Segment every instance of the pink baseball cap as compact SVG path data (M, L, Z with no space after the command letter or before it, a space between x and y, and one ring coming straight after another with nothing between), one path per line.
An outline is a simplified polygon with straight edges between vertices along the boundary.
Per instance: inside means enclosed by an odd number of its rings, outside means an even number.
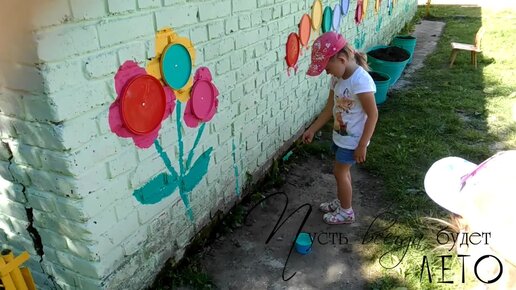
M312 76L316 76L320 75L325 68L330 58L338 53L342 49L346 46L347 42L345 38L341 34L331 31L323 34L316 39L312 47L311 62L306 75Z

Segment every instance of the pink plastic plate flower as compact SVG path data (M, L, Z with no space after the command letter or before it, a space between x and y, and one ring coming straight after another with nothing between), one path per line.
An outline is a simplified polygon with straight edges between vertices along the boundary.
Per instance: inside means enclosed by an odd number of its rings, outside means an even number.
M121 100L124 89L132 80L140 76L147 75L147 72L136 63L132 61L126 61L119 69L115 76L115 89L117 94L117 98L114 103L110 106L109 113L109 123L111 131L120 137L127 138L132 138L136 146L140 148L149 148L157 138L161 123L153 130L147 133L141 134L137 134L128 129L128 125L124 123L121 110ZM175 107L175 96L173 92L170 88L163 86L166 97L165 111L163 115L163 120L171 114Z
M193 128L198 126L200 122L207 122L211 120L217 111L218 105L218 99L219 91L212 82L212 77L210 71L207 67L200 67L196 72L194 78L194 83L191 92L191 96L186 106L184 116L185 124L189 127Z

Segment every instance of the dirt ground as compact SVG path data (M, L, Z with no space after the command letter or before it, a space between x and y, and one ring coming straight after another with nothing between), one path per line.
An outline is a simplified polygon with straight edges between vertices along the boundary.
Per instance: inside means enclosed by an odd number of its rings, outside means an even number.
M364 273L362 269L364 264L368 245L362 243L365 234L377 215L391 206L382 201L382 183L380 179L368 173L359 166L352 167L353 189L353 206L357 221L350 225L327 225L322 220L322 214L318 209L319 203L335 199L336 185L332 170L332 156L298 156L294 154L282 174L286 182L281 188L262 193L266 196L278 192L284 192L267 200L263 206L259 205L250 213L246 224L230 233L220 237L205 250L205 254L201 259L202 266L213 279L218 289L364 289L367 282L373 280L377 272ZM417 39L416 51L411 65L406 69L411 73L421 67L424 59L433 50L445 23L440 22L424 21L416 27L414 35ZM311 233L314 238L312 252L302 256L293 249L289 257L289 252L295 236L305 216L307 219L302 231ZM285 223L267 241L280 217ZM308 205L288 218L290 214L303 204L309 204L312 210L307 216ZM394 89L400 89L410 81L402 77ZM284 197L288 197L288 205ZM251 208L245 208L247 213Z
M295 214L273 235L268 244L266 242L282 213L286 200L283 195L277 195L267 200L264 206L257 206L248 217L248 222L239 229L230 234L218 239L207 252L201 262L209 274L213 277L218 288L223 289L364 289L368 273L361 273L362 258L361 253L367 245L362 245L362 237L378 212L382 210L381 195L381 181L355 166L352 170L354 192L353 205L357 221L350 225L327 225L322 220L323 213L318 210L318 204L335 198L335 181L332 171L332 160L329 156L324 158L310 157L306 159L299 158L287 166L288 172L284 176L286 183L279 189L264 193L265 196L276 192L284 192L288 199L287 209L281 220L283 221L300 206L306 203L311 205L312 209L302 230L315 236L312 252L306 255L302 255L293 250L287 262L288 253L297 231L308 211L308 205ZM285 280L295 273L289 281L282 280L284 270Z

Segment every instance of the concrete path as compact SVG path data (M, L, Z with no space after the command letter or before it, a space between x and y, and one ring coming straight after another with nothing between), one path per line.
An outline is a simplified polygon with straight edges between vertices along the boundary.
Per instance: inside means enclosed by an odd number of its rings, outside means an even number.
M284 187L263 194L268 195L278 191L284 192L289 201L282 222L297 208L306 203L312 206L312 212L308 216L303 230L315 234L313 250L310 254L303 256L293 250L287 262L289 250L295 235L307 211L308 205L294 215L266 242L281 215L285 205L285 196L277 196L268 200L263 206L258 206L250 215L247 224L218 239L206 249L201 264L213 278L219 289L364 289L367 282L372 281L378 276L378 261L366 261L366 252L372 245L363 244L363 239L376 216L390 205L382 201L382 182L376 177L372 176L357 166L352 167L353 185L353 205L357 220L353 225L327 226L322 220L322 214L318 210L318 205L322 202L334 199L336 187L332 169L332 157L306 157L294 155L287 171L282 173L286 181ZM409 74L422 67L424 59L435 47L436 42L443 29L443 23L427 21L423 21L416 28L417 46ZM289 281L284 280L295 274ZM406 81L401 77L400 82Z

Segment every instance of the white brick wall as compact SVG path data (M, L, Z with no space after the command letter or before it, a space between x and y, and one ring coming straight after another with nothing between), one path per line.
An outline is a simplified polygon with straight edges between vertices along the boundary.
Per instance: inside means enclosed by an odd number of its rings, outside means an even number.
M280 147L318 114L327 97L327 80L323 78L308 78L304 76L309 60L309 51L304 51L299 60L298 74L287 77L284 59L286 38L290 32L297 32L297 24L305 12L309 14L312 1L280 0L224 0L220 1L180 0L36 0L22 1L0 0L0 172L0 244L18 253L26 249L33 257L28 263L40 288L87 289L139 289L149 284L168 258L180 259L195 233L209 221L209 212L228 208L236 201L233 148L235 142L240 187L246 183L246 172L253 173L275 155ZM178 191L154 205L142 205L132 195L134 190L166 169L154 148L137 149L131 139L120 139L110 131L107 119L109 107L116 97L113 78L120 65L128 59L143 65L155 55L154 35L156 31L168 26L191 40L196 50L196 66L209 66L220 93L218 113L207 126L193 159L213 145L208 173L189 196L194 215L193 223L185 214L186 210ZM356 0L352 0L348 17L343 18L341 31L351 43L362 34L366 34L363 48L387 42L415 12L415 0L399 0L390 17L385 6L377 16L371 3L365 22L357 28L353 20ZM158 139L177 170L179 152L174 112L162 125ZM44 256L39 257L27 228L29 224L36 229L43 245ZM197 130L183 128L185 159L194 141ZM382 20L381 31L375 30L380 16ZM324 5L335 5L325 0Z

